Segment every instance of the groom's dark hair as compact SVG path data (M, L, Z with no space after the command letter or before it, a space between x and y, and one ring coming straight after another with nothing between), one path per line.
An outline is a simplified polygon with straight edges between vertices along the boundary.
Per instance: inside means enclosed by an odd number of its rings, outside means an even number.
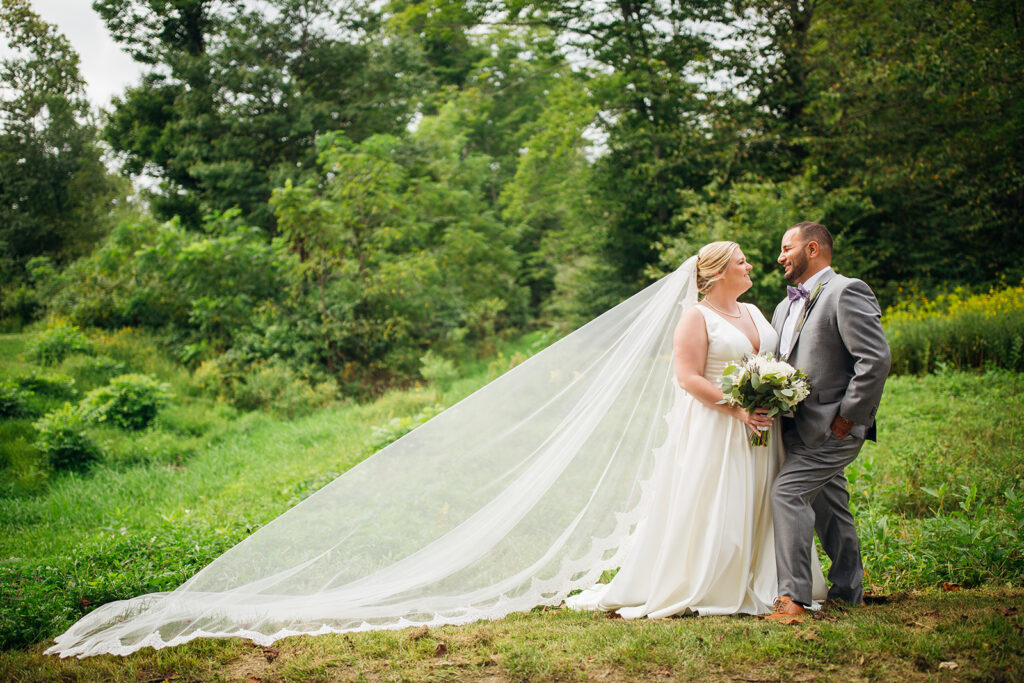
M819 223L815 222L801 222L791 227L799 229L802 242L816 241L820 247L830 258L833 250L833 237L827 228Z

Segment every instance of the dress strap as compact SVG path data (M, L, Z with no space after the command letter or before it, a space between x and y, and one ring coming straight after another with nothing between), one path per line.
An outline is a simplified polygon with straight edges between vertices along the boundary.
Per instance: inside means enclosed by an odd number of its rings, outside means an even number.
M720 319L710 310L705 306L697 304L694 307L701 311L703 317L705 322L705 329L710 342L711 333L715 325L717 325Z

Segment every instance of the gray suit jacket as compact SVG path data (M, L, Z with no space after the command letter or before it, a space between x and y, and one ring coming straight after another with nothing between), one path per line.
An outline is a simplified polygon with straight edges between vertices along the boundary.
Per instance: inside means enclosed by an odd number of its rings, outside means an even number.
M875 440L875 417L890 366L890 351L880 323L881 310L872 290L862 281L830 272L822 276L816 296L805 305L804 323L796 330L790 355L783 359L807 373L811 389L809 396L796 410L794 420L800 438L808 447L815 448L828 439L833 418L838 414L854 422L853 436ZM784 298L774 311L772 324L780 336L789 308L789 300Z

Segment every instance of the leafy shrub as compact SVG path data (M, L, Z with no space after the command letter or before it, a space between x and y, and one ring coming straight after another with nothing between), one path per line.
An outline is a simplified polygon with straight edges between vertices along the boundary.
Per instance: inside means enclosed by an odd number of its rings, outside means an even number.
M337 389L333 382L325 381L314 384L303 378L294 370L280 361L273 360L265 362L258 362L247 372L231 385L232 401L235 406L245 410L261 409L276 413L290 418L305 415L327 405L336 398Z
M136 328L121 328L115 331L98 330L90 334L98 353L120 364L122 369L115 374L125 374L129 372L143 372L168 382L180 392L188 377L187 370L183 367L180 359L176 357L177 350L169 344L169 340L150 331ZM102 382L107 383L110 377Z
M54 373L33 373L28 375L15 378L13 382L21 389L39 395L55 398L70 399L76 394L75 379L64 374Z
M40 302L36 293L32 288L22 284L16 287L0 291L0 318L10 321L10 327L17 329L22 325L36 318L41 310Z
M125 429L138 430L146 428L155 418L159 410L169 400L169 388L165 383L161 383L146 375L131 373L113 378L108 385L90 391L82 401L80 405L84 415L90 420L96 422L108 422Z
M23 416L29 412L28 401L28 393L9 380L0 381L0 418L6 418Z
M72 354L79 353L89 355L93 353L93 348L89 341L77 326L59 323L39 333L28 347L28 354L29 358L44 365L56 365Z
M458 376L458 370L452 360L447 359L433 351L429 351L420 358L421 365L420 370L421 376L429 382L433 382L442 388L447 388Z
M922 298L904 302L887 310L882 321L892 352L892 373L928 373L944 367L958 370L971 368L1000 367L1016 371L1024 371L1024 285L971 295L961 287L932 299Z
M129 327L172 332L184 349L203 340L218 351L231 346L235 335L249 328L251 312L261 301L286 297L288 271L295 258L282 243L267 241L262 230L241 225L236 211L210 215L202 233L185 229L176 219L159 226L150 220L127 221L115 227L91 255L78 261L62 273L60 286L49 305L53 310L79 323L106 329Z
M68 470L85 471L100 455L99 448L86 431L87 421L76 407L66 402L63 407L50 412L33 424L38 433L36 445L48 463L56 470Z
M205 395L227 400L231 399L231 384L242 375L240 374L224 356L218 356L202 361L193 372L189 380L188 387L189 393L195 395Z

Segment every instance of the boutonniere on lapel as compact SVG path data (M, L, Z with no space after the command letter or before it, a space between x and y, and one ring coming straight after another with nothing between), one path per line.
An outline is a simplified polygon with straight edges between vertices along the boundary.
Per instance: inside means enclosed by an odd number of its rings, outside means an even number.
M809 294L808 299L804 306L800 319L795 330L796 334L800 332L807 318L808 313L816 299L823 285L823 281L819 280L812 292Z

